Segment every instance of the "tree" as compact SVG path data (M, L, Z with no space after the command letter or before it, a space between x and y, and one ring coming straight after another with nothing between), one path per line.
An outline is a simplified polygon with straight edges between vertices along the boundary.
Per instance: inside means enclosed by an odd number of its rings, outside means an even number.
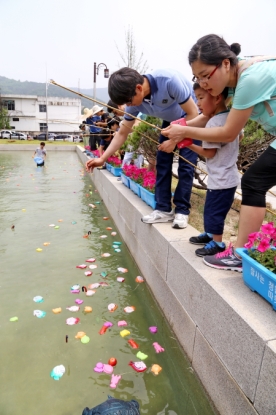
M140 73L144 73L148 70L148 65L147 60L144 59L144 56L143 51L138 58L135 39L133 32L133 29L130 25L127 30L125 32L125 50L123 53L119 48L115 41L118 52L125 66L136 70L136 71Z
M10 129L9 119L8 112L6 108L4 108L3 102L0 94L0 129Z

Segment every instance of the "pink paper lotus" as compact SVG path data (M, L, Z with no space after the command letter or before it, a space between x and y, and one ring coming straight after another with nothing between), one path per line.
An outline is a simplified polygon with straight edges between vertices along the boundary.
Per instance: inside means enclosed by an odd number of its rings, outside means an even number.
M154 342L153 345L155 349L156 353L160 353L165 351L165 349L160 346L157 342Z
M119 321L118 321L117 325L118 323L118 327L127 326L127 322L123 320Z
M110 388L115 389L117 386L121 378L121 375L115 375L113 373L111 377Z
M79 323L80 319L78 318L71 317L67 319L66 320L66 324L69 325L74 325Z
M100 362L98 362L94 368L94 371L98 373L102 373L103 372L104 364Z
M83 264L76 266L76 268L84 269L88 266L86 264Z

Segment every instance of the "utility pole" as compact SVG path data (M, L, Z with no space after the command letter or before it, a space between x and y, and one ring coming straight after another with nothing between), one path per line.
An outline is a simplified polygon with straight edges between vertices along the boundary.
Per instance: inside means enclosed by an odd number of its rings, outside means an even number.
M47 74L47 62L46 64L46 141L48 141L48 95L47 91L48 87Z

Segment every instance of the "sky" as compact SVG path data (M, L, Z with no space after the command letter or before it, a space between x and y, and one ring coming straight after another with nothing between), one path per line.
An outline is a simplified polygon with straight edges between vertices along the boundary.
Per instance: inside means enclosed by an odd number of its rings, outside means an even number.
M171 68L179 70L189 78L193 76L187 60L188 52L201 36L212 33L222 36L230 44L236 42L241 44L242 51L241 56L264 54L276 54L276 0L201 0L173 0L169 1L155 0L124 1L95 0L0 0L1 32L1 54L0 75L22 81L45 82L47 69L47 79L53 79L60 84L68 87L93 88L93 64L104 62L112 72L123 66L116 45L123 53L125 49L125 32L130 25L133 29L138 56L142 51L148 63L148 72L154 69ZM102 69L97 77L97 87L107 87L108 80L104 78Z

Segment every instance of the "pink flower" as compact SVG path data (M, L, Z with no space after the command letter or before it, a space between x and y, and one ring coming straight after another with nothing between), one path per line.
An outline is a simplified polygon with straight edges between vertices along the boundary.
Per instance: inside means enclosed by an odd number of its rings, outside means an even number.
M112 165L112 166L117 167L121 166L121 161L118 157L114 156L112 156L108 158L107 162Z
M265 237L260 241L260 242L257 248L258 251L261 252L265 252L266 250L270 248L270 239Z
M254 241L253 240L249 240L244 246L245 248L250 249L254 246Z
M254 233L249 234L248 239L253 242L254 242L262 235L258 232L254 232Z
M270 222L261 226L261 231L266 234L271 235L276 231L276 227L275 229L274 224L273 222Z

